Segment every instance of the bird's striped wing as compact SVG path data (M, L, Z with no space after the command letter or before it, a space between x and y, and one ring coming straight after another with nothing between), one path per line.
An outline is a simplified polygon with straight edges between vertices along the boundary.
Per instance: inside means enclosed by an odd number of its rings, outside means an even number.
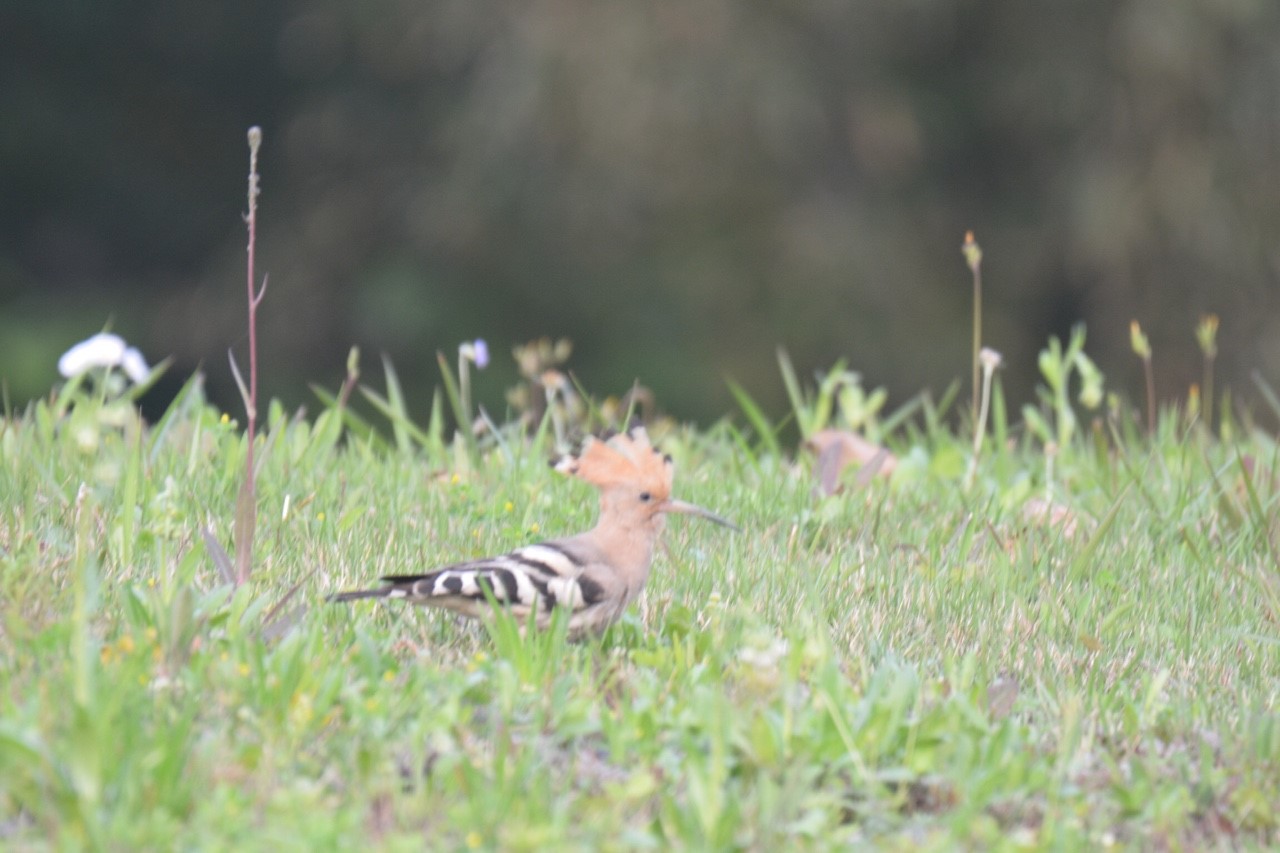
M607 597L607 589L587 572L588 562L568 548L551 542L519 548L505 555L445 567L423 574L385 576L381 579L386 585L380 589L337 594L331 600L340 601L371 597L397 598L420 604L442 607L475 617L490 613L489 595L498 604L507 607L516 618L525 618L532 612L535 616L549 618L553 607L562 606L576 613L595 607Z

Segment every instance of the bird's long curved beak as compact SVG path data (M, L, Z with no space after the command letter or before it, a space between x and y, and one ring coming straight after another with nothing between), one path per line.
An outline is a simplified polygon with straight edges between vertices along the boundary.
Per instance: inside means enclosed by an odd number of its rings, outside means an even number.
M702 507L681 500L667 499L661 506L662 512L687 514L700 517L719 525L727 527L740 533L742 529L730 521Z

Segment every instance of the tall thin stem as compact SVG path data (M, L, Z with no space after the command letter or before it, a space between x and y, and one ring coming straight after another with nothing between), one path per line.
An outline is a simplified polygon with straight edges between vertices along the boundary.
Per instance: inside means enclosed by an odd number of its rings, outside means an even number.
M248 142L250 150L250 170L248 182L248 207L246 218L248 234L247 257L248 326L249 348L249 398L247 407L248 465L249 483L253 483L253 464L257 414L257 349L256 318L257 308L265 291L265 280L262 292L257 290L255 269L256 223L257 200L259 193L258 155L262 139L261 129L256 125L248 130Z
M261 129L255 126L250 128L247 135L250 152L250 171L248 181L248 208L245 217L248 234L247 259L248 327L250 356L249 361L249 383L247 389L237 370L234 355L229 359L246 407L247 432L246 475L237 499L235 525L236 569L236 586L242 585L248 580L251 570L253 544L256 526L256 486L255 453L257 414L258 367L256 318L258 307L265 295L267 283L265 275L260 288L255 287L256 209L259 192L258 155L262 139Z
M973 332L973 360L972 371L973 391L972 412L974 423L978 423L980 384L980 356L982 336L982 285L980 265L975 265L973 269L974 293Z
M1213 431L1214 403L1214 386L1213 388L1215 354L1206 354L1204 358L1204 369L1202 407L1206 432L1211 436Z
M991 387L994 372L1001 362L1001 355L992 349L984 348L979 354L982 370L981 376L982 388L978 419L975 426L973 445L973 453L966 482L966 488L971 488L976 479L978 463L983 444L989 408Z
M1219 325L1219 318L1214 314L1202 315L1196 330L1196 335L1204 357L1203 401L1204 422L1206 433L1212 437L1215 401L1214 392L1214 365L1217 353L1216 336Z
M980 369L980 355L982 347L982 288L981 269L982 251L975 239L972 231L967 231L962 248L962 252L973 276L973 330L972 353L972 388L971 419L976 431L979 414L981 388Z
M1148 434L1154 434L1156 423L1154 374L1152 361L1153 355L1149 340L1141 328L1139 323L1136 319L1131 321L1130 326L1131 347L1134 352L1143 362L1147 402L1147 428Z
M1156 410L1155 385L1152 356L1148 355L1143 359L1147 401L1147 430L1150 435L1154 435L1156 428Z

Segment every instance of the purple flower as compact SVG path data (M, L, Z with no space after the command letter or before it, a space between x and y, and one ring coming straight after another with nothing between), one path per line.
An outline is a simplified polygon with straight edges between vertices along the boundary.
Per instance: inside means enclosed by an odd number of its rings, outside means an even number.
M487 367L490 358L487 344L484 339L476 339L472 341L467 341L459 346L459 353L461 358L475 363L478 369L482 370Z

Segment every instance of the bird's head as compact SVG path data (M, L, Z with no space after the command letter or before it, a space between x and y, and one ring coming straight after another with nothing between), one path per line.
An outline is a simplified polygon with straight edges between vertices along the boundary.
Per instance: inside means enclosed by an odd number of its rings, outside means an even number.
M656 527L665 513L681 513L699 516L715 523L737 529L731 522L699 506L672 498L673 466L671 458L654 448L642 426L604 440L588 437L579 453L565 456L554 464L557 471L585 480L601 491L602 522L610 514Z

